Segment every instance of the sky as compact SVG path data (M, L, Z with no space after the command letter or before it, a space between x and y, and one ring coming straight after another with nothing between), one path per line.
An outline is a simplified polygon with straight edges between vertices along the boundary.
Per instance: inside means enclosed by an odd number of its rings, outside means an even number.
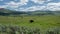
M43 10L46 11L44 10L56 11L60 11L60 0L0 0L0 8L3 8L12 10L21 11L34 11L39 10Z

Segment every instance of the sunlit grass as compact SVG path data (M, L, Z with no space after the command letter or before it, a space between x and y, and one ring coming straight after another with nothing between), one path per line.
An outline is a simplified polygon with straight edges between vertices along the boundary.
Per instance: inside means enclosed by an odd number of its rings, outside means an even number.
M38 26L42 27L46 27L44 28L48 27L52 26L50 27L57 26L59 25L60 27L60 24L57 23L60 23L60 16L55 16L49 15L51 16L28 16L20 17L16 16L18 17L8 16L0 16L0 24L3 24L10 25L8 24L12 25L16 25L23 26L36 27L40 27ZM29 23L29 19L30 20L33 19L35 21L33 23Z

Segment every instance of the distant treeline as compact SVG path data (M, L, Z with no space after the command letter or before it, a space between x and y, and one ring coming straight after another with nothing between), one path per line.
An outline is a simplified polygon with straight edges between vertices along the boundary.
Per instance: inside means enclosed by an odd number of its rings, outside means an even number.
M26 14L25 12L0 12L0 15L3 16L15 15Z
M22 15L20 14L29 15L51 15L60 14L60 11L54 11L56 12L50 11L40 11L28 12L30 11L26 12L20 11L21 12L15 11L6 12L0 11L0 15L5 16L16 15Z
M8 13L0 12L0 15L5 16L7 16L11 14L9 13Z

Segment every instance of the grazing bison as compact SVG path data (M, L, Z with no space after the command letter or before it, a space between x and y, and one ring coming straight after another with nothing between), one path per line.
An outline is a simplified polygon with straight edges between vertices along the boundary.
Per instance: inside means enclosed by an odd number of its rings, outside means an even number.
M34 20L29 20L31 24L32 22L33 24Z

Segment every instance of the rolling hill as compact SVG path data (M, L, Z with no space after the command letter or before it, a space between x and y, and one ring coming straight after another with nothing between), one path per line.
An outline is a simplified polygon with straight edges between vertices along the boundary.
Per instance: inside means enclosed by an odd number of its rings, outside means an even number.
M0 9L0 15L6 16L13 15L23 15L21 14L28 15L60 15L60 11L38 11L40 10L36 11L26 11L28 12L22 11L16 11L7 9L1 8Z

